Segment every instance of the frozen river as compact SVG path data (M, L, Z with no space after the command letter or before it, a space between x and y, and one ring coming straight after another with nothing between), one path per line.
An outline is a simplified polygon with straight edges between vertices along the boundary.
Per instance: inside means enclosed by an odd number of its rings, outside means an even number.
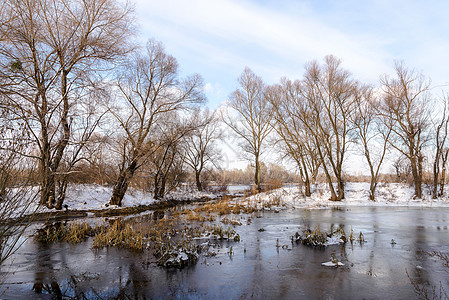
M439 260L428 256L425 251L449 251L449 209L376 207L354 207L349 209L295 210L262 213L262 218L253 217L251 223L235 227L241 238L240 242L223 242L214 250L218 255L210 257L201 256L197 264L180 270L158 267L152 255L146 252L140 254L118 249L94 250L90 248L91 240L75 245L60 243L48 245L39 244L30 239L14 256L3 287L4 293L0 298L13 299L53 299L51 295L34 293L33 287L36 283L60 289L63 295L81 299L89 298L152 299L354 299L412 299L416 297L409 277L420 283L448 286L448 273ZM367 242L332 246L322 249L315 249L291 242L290 236L303 229L306 223L312 227L318 224L322 230L328 230L331 225L343 225L348 234L352 227L355 234L362 232ZM333 255L345 266L336 268L321 266ZM276 247L278 238L280 247ZM233 254L229 254L231 245Z

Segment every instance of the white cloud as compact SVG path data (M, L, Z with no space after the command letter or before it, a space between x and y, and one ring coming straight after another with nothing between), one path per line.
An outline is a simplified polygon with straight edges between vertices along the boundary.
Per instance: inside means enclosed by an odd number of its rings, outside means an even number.
M444 82L449 65L444 58L449 48L448 39L441 40L443 29L432 30L435 25L429 24L432 15L439 22L446 19L443 12L446 5L434 2L422 4L414 1L379 1L371 2L359 1L317 2L295 1L264 1L262 5L256 1L210 0L175 0L157 1L138 0L137 7L144 31L165 43L169 51L182 61L181 66L191 72L198 72L204 76L207 82L220 82L224 91L220 96L220 102L235 88L236 80L244 67L248 66L270 83L276 82L283 76L299 78L303 73L304 63L315 58L321 60L326 54L333 54L343 60L343 66L351 71L357 78L375 84L382 73L391 72L393 59L405 59L408 65L421 69L437 82ZM441 26L446 26L449 22L445 21Z

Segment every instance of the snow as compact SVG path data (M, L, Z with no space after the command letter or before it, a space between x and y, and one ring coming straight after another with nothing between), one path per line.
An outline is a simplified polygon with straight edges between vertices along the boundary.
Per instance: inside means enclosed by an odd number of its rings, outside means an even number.
M68 206L68 209L77 210L94 210L107 208L112 192L112 187L97 185L73 185L68 188L66 199L63 204ZM132 207L140 205L148 205L155 202L152 193L129 188L122 201L122 207ZM116 208L114 206L108 208Z
M327 237L327 239L324 245L325 246L336 245L343 244L345 243L343 239L341 234L335 234L330 237Z
M323 266L330 267L344 266L344 264L340 262L336 262L328 261L330 262L326 262L322 263Z
M298 186L286 187L268 192L255 195L247 200L251 203L263 206L278 199L280 200L280 206L292 208L309 208L313 209L335 207L366 206L395 206L418 207L449 207L449 199L447 196L435 199L431 199L430 188L423 187L423 199L414 199L414 187L401 183L379 183L375 196L375 201L369 200L369 183L361 183L346 183L345 188L345 198L341 201L329 201L330 195L327 184L319 184L314 187L310 197L305 197L302 191Z

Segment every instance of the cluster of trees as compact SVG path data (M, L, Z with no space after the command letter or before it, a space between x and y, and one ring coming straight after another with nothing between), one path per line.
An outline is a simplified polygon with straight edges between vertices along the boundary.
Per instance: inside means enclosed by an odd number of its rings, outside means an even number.
M166 192L185 179L186 168L192 171L198 191L203 189L202 174L207 170L218 166L221 156L216 141L222 137L221 123L240 138L243 152L252 163L253 178L257 191L262 191L262 157L268 141L280 150L284 158L294 162L307 196L312 193L311 186L319 175L327 178L332 200L344 199L344 164L350 148L357 143L363 150L371 175L370 198L374 198L382 163L393 148L400 155L413 176L416 197L422 197L423 164L426 150L433 149L434 197L442 194L446 173L446 164L449 152L446 144L449 118L445 100L441 102L443 114L433 115L436 100L430 93L430 84L422 75L406 68L402 63L395 63L395 77L383 76L380 87L368 86L353 78L336 57L327 56L322 64L316 61L306 64L304 78L297 80L282 79L279 84L268 85L247 67L238 80L239 88L231 95L226 109L214 113L200 107L205 101L202 78L196 74L180 79L176 58L165 52L161 43L151 40L141 47L132 40L134 29L132 10L127 5L115 0L4 0L0 5L0 151L4 167L0 170L6 179L0 183L0 197L5 198L7 187L15 184L10 178L14 171L21 170L15 178L33 177L38 182L40 203L50 208L62 209L68 183L79 175L80 168L87 166L102 176L106 173L113 188L110 204L120 205L129 185L138 180L143 181L153 190L155 199L163 197Z
M7 159L9 173L20 164L39 181L40 203L50 208L62 209L68 183L76 175L80 165L114 165L111 174L114 187L110 202L119 206L137 170L152 182L155 198L161 198L173 182L179 181L179 169L189 164L197 176L197 187L201 189L200 174L218 153L211 146L219 135L216 114L199 109L205 98L202 92L203 83L199 74L180 79L176 59L167 54L160 43L150 40L143 48L132 41L134 27L132 11L128 5L116 0L5 0L0 5L0 70L1 156Z
M344 165L349 150L360 148L370 169L370 199L374 200L382 163L386 160L387 154L398 157L393 165L401 175L405 167L412 175L416 198L421 198L425 160L433 162L433 197L442 196L446 174L446 166L449 150L447 143L448 123L447 100L444 96L437 98L430 93L430 82L421 74L406 67L403 62L396 62L394 66L396 74L392 77L384 75L378 87L369 86L353 78L350 72L342 68L340 60L330 54L321 65L317 60L306 64L304 78L296 80L282 79L279 84L269 85L264 84L262 79L246 68L239 79L240 88L232 94L229 104L237 118L231 118L229 112L225 117L225 121L243 140L242 149L251 155L255 168L255 184L260 187L259 163L262 151L267 148L268 136L274 138L277 146L286 157L296 164L306 195L311 196L311 184L315 182L318 174L323 174L328 184L332 201L344 200Z

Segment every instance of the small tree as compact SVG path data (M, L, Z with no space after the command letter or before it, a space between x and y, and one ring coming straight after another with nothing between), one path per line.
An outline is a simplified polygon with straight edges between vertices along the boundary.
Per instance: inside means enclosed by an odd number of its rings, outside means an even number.
M435 199L439 196L438 188L441 162L443 164L441 169L446 170L444 165L447 160L446 154L444 150L448 133L449 117L447 109L446 101L444 101L444 107L440 122L434 125L436 134L435 132L434 141L435 153L433 165L433 185L432 198ZM444 181L439 182L444 185ZM445 174L441 177L445 177ZM440 190L443 191L443 189Z
M260 170L261 156L263 152L263 147L267 137L271 133L272 129L273 111L269 102L265 96L265 86L261 78L255 74L247 67L244 70L238 80L240 88L233 92L230 97L229 106L237 115L233 116L228 112L224 112L222 116L223 120L242 141L241 147L245 153L249 155L250 160L254 160L254 183L258 192L262 191L261 184L261 177Z
M370 185L369 196L370 200L375 200L375 191L378 183L378 179L381 167L386 155L388 148L388 143L391 132L391 126L384 126L384 124L376 113L376 108L378 105L378 101L375 96L371 87L365 86L359 86L356 99L356 111L353 115L353 122L355 125L358 139L362 145L363 153L368 164L371 176L370 181Z
M195 174L195 180L198 191L203 191L203 185L201 175L208 164L215 165L220 157L220 151L216 146L215 141L221 137L221 133L218 127L219 121L215 112L211 112L207 109L202 113L197 114L195 129L191 134L186 137L185 146L185 163L191 167Z

